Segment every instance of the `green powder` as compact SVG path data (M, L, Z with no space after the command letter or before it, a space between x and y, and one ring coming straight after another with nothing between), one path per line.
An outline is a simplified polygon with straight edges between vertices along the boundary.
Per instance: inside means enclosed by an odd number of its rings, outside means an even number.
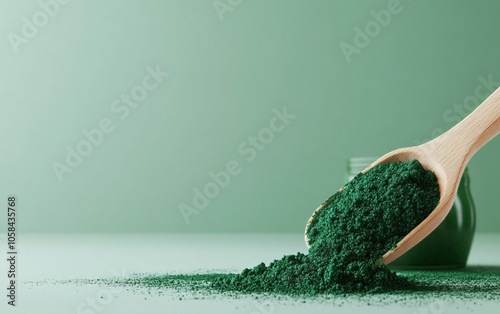
M336 305L349 304L349 303L358 304L362 303L374 305L400 304L409 306L434 304L436 300L449 304L461 304L456 301L461 301L467 304L476 303L481 304L490 301L498 302L500 298L500 266L469 266L465 269L450 271L415 271L398 273L404 278L413 283L410 289L399 290L395 289L381 293L343 293L337 292L325 294L310 295L300 295L288 292L278 294L268 293L258 293L264 296L272 296L274 300L282 299L286 300L332 302ZM144 275L138 274L127 278L63 281L63 283L82 284L92 284L125 287L129 290L149 295L167 295L175 299L203 299L216 298L218 294L216 288L214 291L214 283L224 280L233 280L241 275L212 273L206 274L174 275L170 274L160 275ZM235 291L228 291L220 295L238 297L243 293ZM431 307L422 313L443 313L443 311L433 311ZM255 297L259 296L252 292L250 296Z
M319 212L308 233L310 241L309 254L290 255L274 261L268 266L262 263L252 269L246 269L240 274L231 278L224 277L212 282L212 287L220 291L257 292L267 292L285 294L312 295L345 292L377 292L393 290L409 289L414 286L407 279L400 277L379 262L383 254L392 248L437 206L439 199L439 190L435 176L431 171L425 170L417 160L407 162L391 163L378 165L365 174L360 174L345 186L343 191L334 195L329 205Z
M222 274L218 273L198 274L134 275L127 278L65 281L69 283L124 286L150 294L155 293L161 295L176 291L178 300L208 298L218 295L237 296L249 294L272 295L278 298L292 297L296 300L322 300L326 302L333 300L344 303L364 301L368 304L406 304L410 305L421 304L424 311L436 310L430 306L440 306L435 300L456 304L456 301L498 301L500 297L500 267L469 267L463 270L439 272L405 272L396 274L379 262L383 254L393 247L434 209L439 199L438 185L432 172L424 170L417 160L379 165L365 174L360 174L344 187L343 191L332 196L331 201L318 215L308 232L310 244L308 255L300 254L286 256L267 265L262 263L251 269L246 269L239 274Z
M239 274L172 275L135 277L122 280L121 284L166 288L181 288L193 291L206 290L224 293L269 293L294 296L307 296L359 292L363 293L414 290L418 287L412 280L399 276L380 263L381 256L393 247L435 208L439 200L439 189L435 176L431 171L425 170L417 160L379 165L368 172L357 176L344 187L343 191L333 195L329 204L319 212L308 233L310 244L309 255L299 254L286 256L267 265L262 263L251 269L246 269Z

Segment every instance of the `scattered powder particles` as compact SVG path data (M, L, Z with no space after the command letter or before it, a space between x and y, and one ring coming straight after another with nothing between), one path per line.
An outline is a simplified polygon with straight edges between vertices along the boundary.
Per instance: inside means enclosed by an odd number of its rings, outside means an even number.
M228 296L233 297L248 296L253 298L272 297L276 300L291 299L301 302L316 301L333 302L334 307L349 304L385 305L420 306L417 312L442 313L459 306L479 306L487 302L500 302L500 266L469 266L463 269L448 271L410 271L395 273L379 262L384 253L395 246L397 242L426 217L435 207L439 200L438 184L433 173L424 169L418 161L413 161L379 165L368 172L357 176L344 187L343 191L332 196L332 202L319 212L315 221L308 232L310 245L308 254L287 255L267 265L263 263L239 273L159 274L135 274L125 278L85 279L60 281L56 283L91 284L124 287L128 290L151 295L176 295L177 300L214 298Z
M439 190L437 180L433 172L424 169L416 159L406 162L390 163L378 165L366 173L358 175L346 185L342 191L334 195L330 203L318 213L308 232L310 246L308 255L300 254L286 256L267 265L262 263L231 278L224 277L212 282L212 287L219 291L264 292L293 295L310 295L357 292L380 292L393 290L412 289L412 283L404 277L400 277L380 262L382 255L390 249L433 211L439 201Z
M331 295L381 295L396 297L406 301L421 295L442 297L475 298L483 296L487 299L500 300L500 269L470 268L464 270L443 272L405 272L397 274L380 262L381 257L425 218L429 215L439 202L439 187L434 173L424 169L417 159L405 162L380 164L364 174L360 173L339 192L333 195L329 204L319 212L308 232L310 247L307 255L301 253L285 256L266 265L262 263L238 274L195 274L137 275L120 279L97 279L85 283L116 285L160 290L173 290L189 292L202 292L208 295L219 294L269 294L296 297L313 297Z
M163 294L167 291L177 291L179 300L190 298L196 299L223 295L270 295L281 298L337 300L342 297L343 302L365 300L368 305L401 304L415 305L415 301L428 306L423 310L442 313L444 306L456 305L457 299L466 302L489 301L498 302L500 298L500 266L470 266L464 269L451 271L417 271L396 273L379 262L383 254L393 247L434 209L439 201L439 187L434 173L424 169L416 159L406 162L380 164L364 174L359 174L345 186L343 190L333 195L329 204L319 212L308 233L310 247L307 255L301 253L285 256L267 265L263 263L237 274L228 273L172 274L155 275L151 274L136 274L129 277L87 280L69 280L62 283L111 285L137 289L142 292Z
M380 305L399 304L403 306L419 306L424 313L444 313L451 306L481 305L485 302L500 302L500 266L469 266L466 268L457 270L437 271L411 271L398 273L398 275L405 278L412 283L411 288L400 290L396 289L377 293L364 293L360 292L346 293L337 292L325 294L307 295L276 293L244 293L236 291L221 292L213 288L213 283L223 279L230 280L235 278L238 274L209 273L205 274L172 274L152 275L136 274L126 278L112 278L87 280L70 280L56 283L67 283L81 285L90 284L94 285L124 287L133 293L162 296L170 296L177 300L183 300L212 299L226 296L238 298L244 296L255 298L266 297L274 300L297 301L302 303L311 301L318 302L328 302L335 306L354 304Z

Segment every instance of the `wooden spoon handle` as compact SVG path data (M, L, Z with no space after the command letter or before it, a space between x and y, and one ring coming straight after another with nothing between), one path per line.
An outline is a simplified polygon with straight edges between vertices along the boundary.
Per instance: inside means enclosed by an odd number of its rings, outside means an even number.
M435 157L439 161L446 163L453 162L457 166L461 165L465 166L473 155L484 145L493 138L500 133L500 87L493 93L486 100L464 119L447 132L435 139L422 145L422 149ZM451 154L455 158L448 158Z

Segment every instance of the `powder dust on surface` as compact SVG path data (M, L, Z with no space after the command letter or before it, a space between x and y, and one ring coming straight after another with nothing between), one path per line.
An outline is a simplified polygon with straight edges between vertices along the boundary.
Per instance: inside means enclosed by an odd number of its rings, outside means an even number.
M378 165L366 173L358 175L346 185L342 191L333 195L330 203L318 213L308 232L310 246L308 254L287 255L266 265L262 263L252 268L247 268L238 274L208 273L191 274L135 275L127 278L84 280L71 280L66 283L110 285L124 286L131 290L155 292L161 295L169 291L177 293L182 298L204 298L216 296L272 295L276 298L313 299L327 300L331 297L366 299L368 303L410 302L427 298L500 300L500 268L470 267L462 270L433 272L429 271L411 272L395 272L379 262L383 254L395 246L399 241L432 212L439 201L439 188L434 173L424 169L416 159L406 162L390 163Z

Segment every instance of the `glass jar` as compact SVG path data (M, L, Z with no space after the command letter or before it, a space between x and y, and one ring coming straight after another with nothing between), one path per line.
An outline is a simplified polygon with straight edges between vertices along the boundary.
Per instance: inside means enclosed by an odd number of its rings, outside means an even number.
M391 263L389 267L395 269L420 270L418 269L448 269L465 267L467 262L475 230L476 219L475 212L475 208L470 189L470 181L468 169L466 168L460 182L454 204L449 213L443 221L435 230L419 243L407 252ZM345 181L348 182L357 174L363 170L376 160L376 158L368 157L361 157L359 158L350 158L348 165L348 169Z

